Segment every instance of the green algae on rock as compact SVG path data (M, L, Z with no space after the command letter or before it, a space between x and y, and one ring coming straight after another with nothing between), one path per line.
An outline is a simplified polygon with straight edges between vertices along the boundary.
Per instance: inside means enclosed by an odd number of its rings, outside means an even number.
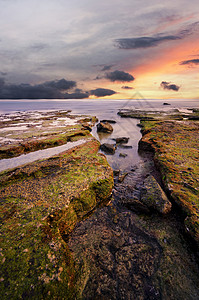
M97 120L96 117L88 116L80 116L70 115L69 112L55 111L54 112L40 113L35 120L36 115L29 112L17 114L9 121L0 121L0 159L14 157L34 151L46 148L62 145L70 141L75 141L84 137L88 136L92 126L94 125Z
M134 109L121 109L117 114L124 118L133 118L137 119L150 121L161 120L170 119L183 120L183 118L188 117L191 115L189 114L180 112L178 109L172 109L168 111L161 111L163 110L157 111L149 111Z
M171 198L180 208L183 213L185 221L185 227L188 233L193 237L199 247L199 193L198 184L199 168L198 164L199 154L199 124L197 121L185 120L181 121L171 120L163 121L141 121L143 128L142 130L143 136L139 144L139 150L150 150L154 152L154 160L161 174L161 178L166 191L167 191Z
M1 274L0 291L1 299L73 299L78 298L76 281L78 277L75 268L72 256L68 248L67 241L69 235L79 221L99 203L109 198L112 192L113 182L113 175L104 155L98 154L99 144L96 140L92 139L59 155L48 159L35 162L9 171L5 171L0 174L1 186L0 190L1 208Z

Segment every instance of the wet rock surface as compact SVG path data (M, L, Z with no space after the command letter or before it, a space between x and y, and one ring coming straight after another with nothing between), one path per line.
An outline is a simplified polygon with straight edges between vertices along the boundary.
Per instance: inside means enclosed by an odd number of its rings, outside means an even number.
M100 144L100 149L107 154L114 154L116 149L116 145L114 144L105 143L101 145Z
M197 299L199 295L199 287L198 268L196 260L184 238L182 224L173 210L166 216L162 216L151 211L146 204L141 203L141 192L147 175L151 174L156 177L158 175L153 162L150 158L150 154L144 158L138 168L134 167L125 177L122 183L119 182L120 171L115 172L115 186L113 192L114 201L106 207L98 210L87 220L78 224L72 234L69 241L69 245L74 257L76 267L80 274L79 283L80 281L79 290L80 299L176 299Z
M69 141L74 141L87 136L97 120L95 117L89 116L85 117L84 115L80 116L70 114L70 111L51 111L49 112L19 112L9 115L9 119L5 115L0 116L0 159L4 158L4 159L18 156L35 151L66 144Z
M157 270L162 252L162 248L156 239L152 237L139 227L136 223L136 217L128 212L118 211L116 207L112 206L107 208L102 209L93 216L87 221L77 227L69 242L69 247L75 251L75 256L77 259L77 264L82 264L83 254L89 263L89 276L85 282L85 286L82 287L82 299L131 299L146 298L150 295L154 299L160 299L160 292L152 278Z
M165 191L169 194L172 200L180 209L183 216L186 231L193 239L197 244L199 250L199 205L198 200L199 196L198 181L199 168L197 163L199 156L198 152L199 130L199 125L198 121L182 120L184 121L169 120L159 122L141 122L144 126L143 130L143 136L139 144L140 150L144 150L146 149L151 150L154 154L154 160L157 167L160 171L161 177Z
M164 136L167 126L165 122L161 124L162 132L155 129L148 139L147 134L154 125L153 121L147 128L142 124L144 136L143 140L144 144L142 155L139 165L130 167L127 173L115 170L114 175L115 181L112 204L95 212L91 218L78 224L73 232L69 241L69 246L75 259L77 269L84 270L84 274L81 278L81 286L79 293L81 299L188 299L199 299L199 275L197 250L187 237L183 221L183 217L176 205L172 206L170 200L173 201L173 182L169 189L168 198L165 193L164 173L158 171L157 157L153 155L164 145L170 147L168 141ZM177 122L172 120L168 125L168 129L171 124L175 136L182 140L181 129L176 126ZM187 172L193 171L192 177L195 173L195 168L191 162L186 170L176 171L175 178L177 179L179 174L187 175ZM190 182L187 178L183 187L191 191L196 195L197 191L194 181ZM191 134L196 134L197 125L193 126L188 125ZM185 218L185 224L190 228L190 218ZM174 143L176 151L178 151L178 145ZM160 144L157 137L160 132ZM174 119L182 118L174 115ZM172 161L170 156L168 162Z
M170 196L174 195L175 181L167 185L169 201L165 196L162 190L166 186L161 173L156 169L158 165L153 153L145 151L150 149L156 150L158 130L152 131L151 141L147 136L154 124L148 123L148 127L142 125L144 140L150 148L145 148L138 165L129 165L127 171L116 169L114 173L114 187L111 202L110 200L113 184L112 170L107 163L104 155L96 153L100 144L95 140L88 141L86 147L81 147L43 162L4 173L0 177L2 185L0 194L3 205L2 217L3 223L3 233L1 241L2 247L0 251L3 274L0 281L2 299L20 298L27 299L138 299L142 300L171 299L199 300L199 278L198 259L185 233L185 227L176 207L170 205ZM190 174L194 177L196 173L195 165L189 159L189 164L177 174L183 178L183 187L197 196L197 188L194 181L188 180ZM191 226L189 214L185 220L187 228ZM118 148L132 147L127 145L118 144ZM167 128L174 128L174 124L171 120ZM81 120L81 126L85 128L85 120ZM163 144L167 146L167 140L163 139ZM194 134L194 130L189 124L189 128ZM177 128L178 135L181 128ZM105 205L106 200L110 201Z

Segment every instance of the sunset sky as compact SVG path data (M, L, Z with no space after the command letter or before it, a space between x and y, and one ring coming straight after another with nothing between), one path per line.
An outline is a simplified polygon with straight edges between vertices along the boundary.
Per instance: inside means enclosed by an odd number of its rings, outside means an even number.
M153 0L109 0L103 1L81 0L0 0L0 99L21 98L92 98L125 99L131 98L137 92L147 99L194 98L199 99L199 0L169 0L165 1Z

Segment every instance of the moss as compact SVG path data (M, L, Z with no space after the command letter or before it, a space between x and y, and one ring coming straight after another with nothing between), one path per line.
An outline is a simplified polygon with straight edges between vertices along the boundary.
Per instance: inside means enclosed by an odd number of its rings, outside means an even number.
M12 118L12 120L7 122L0 122L0 127L8 129L10 126L10 131L6 130L1 132L1 137L11 139L9 142L2 142L0 149L0 159L5 158L9 158L21 155L33 151L65 144L69 141L75 141L81 138L90 136L90 132L87 130L89 126L94 126L96 119L95 117L88 117L82 116L81 121L78 116L69 115L68 112L57 111L53 112L49 112L48 115L42 114L38 120L33 120L31 114L21 116L21 120L19 120L17 116ZM16 124L20 122L23 126L23 124L31 123L23 130L17 129ZM71 125L66 125L65 122L66 118L68 120L73 119L78 123ZM40 124L38 128L37 126L38 122ZM15 127L13 131L13 126Z
M154 158L156 165L160 170L163 183L165 188L172 198L175 203L180 207L185 217L188 221L185 222L186 228L189 233L199 245L199 204L198 200L199 196L198 183L199 168L197 163L199 156L198 147L199 135L198 137L199 127L199 122L187 120L181 121L172 121L166 121L151 123L153 122L142 122L143 128L143 135L140 146L147 144L149 144L155 153ZM148 146L147 150L151 148Z
M100 143L93 139L60 155L49 159L43 160L12 170L0 174L1 186L0 190L1 208L0 216L2 224L0 240L1 240L1 290L0 295L1 299L21 299L25 298L36 299L75 299L78 295L78 275L70 252L67 245L67 237L79 221L101 201L105 200L110 196L113 185L113 174L104 156L97 154Z

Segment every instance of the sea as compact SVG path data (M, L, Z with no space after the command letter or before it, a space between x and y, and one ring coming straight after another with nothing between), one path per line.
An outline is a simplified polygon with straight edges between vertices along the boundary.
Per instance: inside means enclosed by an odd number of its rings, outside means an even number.
M43 112L63 110L71 110L71 114L80 115L92 115L97 117L99 121L105 119L117 121L112 125L114 130L112 134L98 134L95 126L92 131L92 135L102 143L114 143L114 139L118 137L129 137L129 141L127 145L130 148L117 148L115 155L106 155L109 163L115 170L119 169L123 171L127 171L139 163L143 159L138 152L138 142L141 137L140 128L137 126L140 120L128 118L122 118L117 114L119 110L132 109L136 109L150 111L165 111L177 109L183 112L187 112L194 108L199 108L199 99L189 100L182 99L158 100L134 99L124 99L114 100L102 99L62 100L58 99L48 100L11 100L0 100L0 115L9 116L7 115L19 112L35 112L39 111Z

